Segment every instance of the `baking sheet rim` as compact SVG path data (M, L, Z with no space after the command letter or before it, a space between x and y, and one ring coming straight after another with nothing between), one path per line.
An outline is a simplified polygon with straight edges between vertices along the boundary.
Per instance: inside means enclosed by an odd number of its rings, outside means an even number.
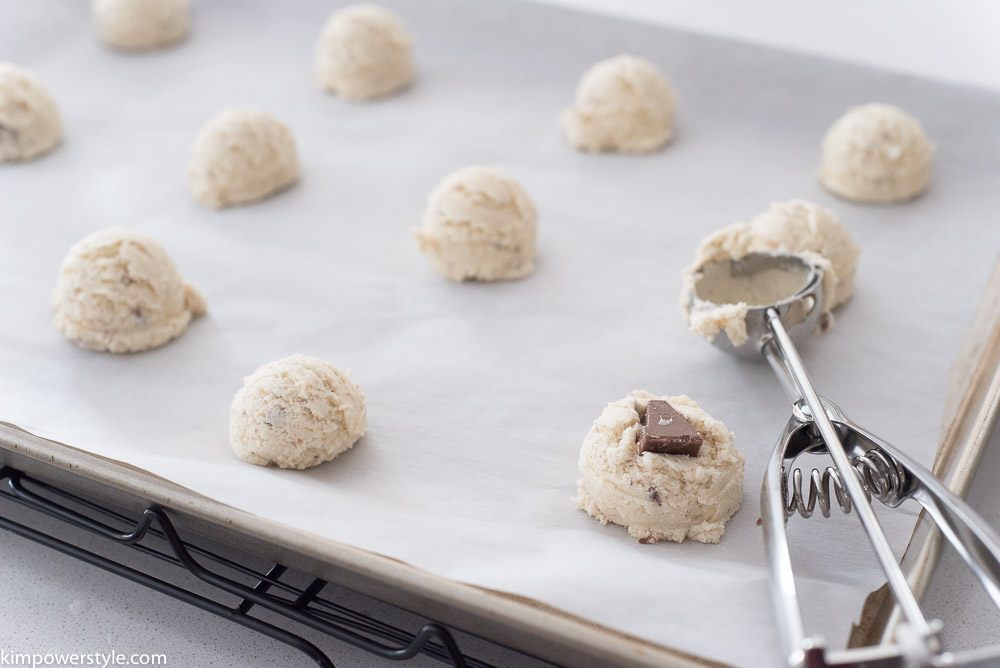
M166 507L208 524L214 524L334 568L378 579L381 583L478 618L479 624L463 625L443 619L438 620L487 639L551 661L567 660L566 650L584 653L609 665L633 666L724 667L729 664L719 663L623 633L533 599L451 580L393 558L329 539L226 505L130 464L96 455L34 434L14 424L0 421L0 466L6 465L4 449L122 493ZM489 634L495 628L490 622L502 622L507 633Z
M994 265L969 329L952 365L947 392L949 399L942 417L942 431L932 471L953 493L964 498L967 494L994 432L1000 413L1000 256ZM946 541L938 528L922 509L919 515L900 563L910 586L920 601L928 590ZM860 619L851 630L848 647L893 643L896 627L905 620L887 588L887 584L869 594L860 613Z

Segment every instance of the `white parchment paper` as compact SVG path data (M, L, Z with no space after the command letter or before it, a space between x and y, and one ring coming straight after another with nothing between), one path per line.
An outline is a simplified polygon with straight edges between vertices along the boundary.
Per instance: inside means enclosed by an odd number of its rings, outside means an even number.
M789 412L767 366L729 359L686 330L678 312L679 274L702 235L765 209L770 201L802 196L837 210L863 249L856 298L838 313L836 328L802 351L818 387L860 423L929 463L936 447L947 372L997 251L1000 159L999 96L564 10L502 2L385 2L402 13L414 34L420 81L404 94L373 104L349 104L322 93L311 78L312 49L329 2L197 1L194 36L176 49L141 56L110 52L96 43L84 3L0 0L0 57L36 69L60 103L67 139L55 153L32 163L0 166L0 420L142 468L228 504L458 580L523 595L667 646L743 666L773 666L778 660L758 518L759 487L765 459ZM744 502L719 545L637 544L621 527L604 527L574 508L577 448L604 405L637 387L661 394L688 393L734 430L747 462ZM158 239L207 298L210 313L173 344L139 355L114 356L79 350L51 327L48 297L69 245L93 230L114 224L138 229ZM350 370L369 396L369 435L336 461L302 473L258 468L237 461L227 443L228 404L243 378L260 364L294 352L319 356ZM539 267L528 280L490 285L452 284L433 273L408 233L419 221L427 194L445 173L469 163L501 164L521 181L540 209ZM938 147L932 191L913 203L889 207L850 205L827 196L813 180L821 135L847 106L874 100L896 103L922 119ZM660 63L677 89L679 136L666 152L644 157L576 154L562 139L557 117L572 98L577 76L594 61L627 50ZM304 177L292 190L258 205L216 212L200 207L187 191L185 173L194 133L220 107L255 104L286 120L297 137ZM790 523L810 628L841 645L866 593L881 581L852 517ZM908 509L882 515L895 548L904 547L915 513Z

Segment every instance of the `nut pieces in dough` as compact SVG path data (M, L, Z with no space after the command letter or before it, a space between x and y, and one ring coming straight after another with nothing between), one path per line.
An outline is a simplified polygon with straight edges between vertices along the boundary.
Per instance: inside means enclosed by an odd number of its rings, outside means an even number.
M563 113L563 124L570 143L583 151L617 151L627 153L647 153L660 149L674 136L675 96L664 75L654 64L632 55L620 55L599 62L586 71L579 81L574 106Z
M646 543L668 540L680 542L687 538L706 543L717 543L723 534L726 522L739 507L742 499L744 457L735 447L733 434L719 421L713 418L687 396L657 397L645 391L633 391L624 398L609 404L593 424L583 443L579 458L578 507L605 524L610 521L627 527L630 535ZM650 400L663 398L702 435L703 443L697 456L648 453L640 454L637 438L641 419Z
M192 285L185 283L173 262L160 244L145 235L125 229L111 228L92 233L73 246L62 264L53 298L54 326L81 347L114 353L142 351L160 346L181 334L194 316L202 315L207 311L204 299Z
M158 49L180 42L189 34L191 19L190 0L93 0L92 13L99 38L109 46L123 50L138 51Z
M375 5L361 4L338 10L331 14L321 33L316 49L315 65L317 79L321 87L345 98L355 100L370 100L386 96L413 82L415 71L411 59L412 41L403 22L396 14Z
M820 320L820 330L827 330L832 324L832 310L847 301L854 291L856 269L860 250L836 214L829 210L801 199L775 203L748 223L737 223L724 228L705 238L697 250L694 263L684 270L684 290L681 297L682 309L692 331L710 340L720 331L724 331L735 346L746 342L746 304L728 304L705 310L690 311L687 297L693 293L695 278L705 264L721 258L740 259L749 253L773 251L800 254L823 271L823 314Z
M367 431L366 399L358 385L346 374L323 360L296 354L261 366L247 377L231 403L229 430L231 447L243 461L262 466L273 464L283 468L305 469L330 460L348 449Z
M62 125L58 109L53 98L33 73L9 63L0 62L0 163L33 159L49 151L58 144L62 136Z
M223 110L204 125L196 137L189 176L192 191L197 199L208 206L218 208L252 202L266 198L290 186L299 177L299 166L294 138L286 125L269 114L253 108L235 107Z
M908 200L924 192L929 185L934 148L919 121L896 107L884 104L870 104L852 108L830 127L822 142L822 159L818 177L823 186L836 195L856 202L887 203Z
M430 195L421 227L414 232L419 248L430 260L435 269L453 281L475 280L486 281L521 278L533 272L536 250L537 213L534 203L519 184L501 169L487 166L468 166L448 175Z

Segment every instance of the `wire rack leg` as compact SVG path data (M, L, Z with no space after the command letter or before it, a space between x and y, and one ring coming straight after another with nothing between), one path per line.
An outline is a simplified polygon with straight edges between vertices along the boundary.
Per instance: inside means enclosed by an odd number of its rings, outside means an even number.
M257 619L245 616L237 610L232 609L134 569L128 567L8 519L0 515L0 528L82 561L171 597L222 617L287 644L309 656L315 663L323 668L334 668L334 665L319 648L299 636Z

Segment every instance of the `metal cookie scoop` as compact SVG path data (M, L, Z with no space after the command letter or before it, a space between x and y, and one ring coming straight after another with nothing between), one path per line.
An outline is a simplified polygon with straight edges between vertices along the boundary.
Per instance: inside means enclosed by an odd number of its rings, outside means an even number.
M767 309L775 309L790 335L797 342L815 331L821 315L822 294L822 272L810 262L798 255L754 253L735 260L726 258L710 262L700 267L694 278L693 290L687 295L690 312L709 310L725 304L744 303L748 305L746 319L747 342L734 346L728 336L714 336L711 342L726 352L742 357L758 359L768 330Z
M817 395L792 339L811 333L820 315L822 300L822 272L803 257L786 254L752 254L738 260L723 259L703 266L693 277L693 289L687 298L691 308L746 302L746 341L737 347L725 336L715 336L712 342L725 351L743 357L765 356L792 404L793 412L770 458L762 487L761 504L762 522L770 569L772 596L787 663L791 667L854 666L872 667L986 665L982 652L955 654L942 652L939 638L941 622L926 620L869 503L873 496L892 508L911 498L919 503L973 571L996 605L1000 608L1000 537L961 499L952 493L930 472L903 453L850 421L835 404ZM846 513L856 511L906 622L897 629L895 644L828 652L821 637L806 636L792 569L785 524L795 512L807 518L818 508L827 517L833 501ZM822 471L812 469L805 492L802 470L793 467L796 457L803 453L828 454L835 465Z

